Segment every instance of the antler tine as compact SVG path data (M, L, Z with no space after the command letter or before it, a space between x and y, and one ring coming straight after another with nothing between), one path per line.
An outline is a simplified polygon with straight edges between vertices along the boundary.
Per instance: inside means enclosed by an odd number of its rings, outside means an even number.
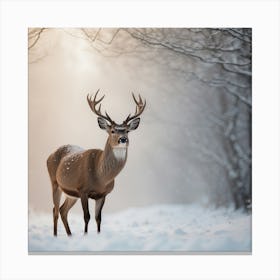
M97 115L105 119L111 123L113 123L113 121L105 111L105 115L102 115L101 110L101 106L100 102L104 99L105 95L104 95L98 100L97 101L97 96L99 92L100 89L98 89L94 96L93 100L91 95L90 97L89 93L87 96L87 100L90 107L93 112ZM98 110L96 107L98 105L99 104Z
M141 115L143 112L145 108L146 104L146 100L144 100L144 104L140 94L139 95L139 101L137 101L137 100L133 92L132 91L132 96L136 104L136 108L134 116L130 116L132 115L130 113L124 122L125 123L127 123L133 119L134 119Z
M108 119L111 123L115 123L114 122L107 113L105 110L105 114Z
M96 100L97 95L99 91L99 88L94 97L94 100L93 100L96 105L102 101L104 99L105 95L104 95L98 100Z
M139 103L143 104L143 103L140 93L139 96Z
M132 95L134 100L137 105L138 103L138 102L133 92L132 91Z
M101 113L101 104L99 104L99 107L97 111L100 115Z

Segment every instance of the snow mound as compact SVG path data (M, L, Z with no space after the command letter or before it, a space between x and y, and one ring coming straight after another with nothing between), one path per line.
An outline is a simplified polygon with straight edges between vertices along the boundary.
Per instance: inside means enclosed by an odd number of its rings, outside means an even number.
M95 219L91 218L89 225L89 231L88 235L83 235L83 230L84 226L83 217L76 214L69 213L68 220L73 235L69 238L66 234L60 218L58 224L58 237L52 237L53 227L52 215L48 214L36 214L33 212L29 213L29 252L86 252L99 253L103 252L108 253L113 252L137 252L141 253L150 252L182 252L251 252L251 215L238 211L232 209L224 208L215 209L207 208L197 205L157 205L143 208L133 208L114 214L104 214L102 220L101 233L97 235Z

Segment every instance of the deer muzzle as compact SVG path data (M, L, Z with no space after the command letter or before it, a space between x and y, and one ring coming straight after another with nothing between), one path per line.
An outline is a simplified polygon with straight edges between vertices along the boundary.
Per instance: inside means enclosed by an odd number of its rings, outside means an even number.
M119 138L118 143L121 144L128 144L129 141L127 137L123 136Z

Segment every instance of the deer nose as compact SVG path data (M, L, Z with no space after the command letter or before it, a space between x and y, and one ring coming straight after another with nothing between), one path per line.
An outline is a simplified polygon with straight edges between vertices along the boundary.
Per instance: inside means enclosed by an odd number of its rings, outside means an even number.
M128 138L124 136L120 138L119 137L118 143L128 143Z

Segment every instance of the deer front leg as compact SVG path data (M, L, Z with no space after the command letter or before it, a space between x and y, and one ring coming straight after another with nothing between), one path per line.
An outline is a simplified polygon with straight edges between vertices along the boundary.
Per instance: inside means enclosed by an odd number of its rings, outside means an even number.
M86 194L81 194L81 200L84 216L84 220L85 224L84 233L87 234L88 230L88 224L90 219L90 215L88 205L88 195Z
M96 200L95 209L95 217L97 225L97 232L100 233L101 221L101 212L105 201L105 197L101 198Z

